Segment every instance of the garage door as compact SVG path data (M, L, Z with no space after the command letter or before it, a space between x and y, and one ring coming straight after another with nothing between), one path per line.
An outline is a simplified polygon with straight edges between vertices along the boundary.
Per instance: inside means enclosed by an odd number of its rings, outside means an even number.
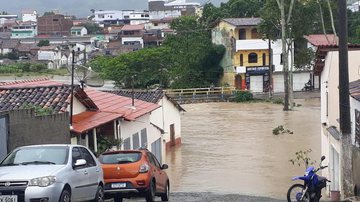
M263 77L262 75L260 76L250 76L250 90L253 92L263 92Z

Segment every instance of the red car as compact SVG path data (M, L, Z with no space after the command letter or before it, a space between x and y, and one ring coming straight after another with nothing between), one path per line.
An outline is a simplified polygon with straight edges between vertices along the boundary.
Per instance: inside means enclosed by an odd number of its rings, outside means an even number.
M153 202L155 197L156 196L160 196L162 201L169 201L170 182L165 170L169 166L165 164L161 165L155 156L147 150L126 150L124 151L114 151L106 152L99 156L99 160L102 164L105 184L104 190L106 198L114 198L115 202L121 202L123 198L140 197L145 197L147 202Z

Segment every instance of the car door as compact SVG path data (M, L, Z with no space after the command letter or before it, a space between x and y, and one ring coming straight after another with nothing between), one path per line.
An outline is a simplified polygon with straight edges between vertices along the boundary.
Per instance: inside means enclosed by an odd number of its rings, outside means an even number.
M160 164L156 158L152 153L148 153L148 155L150 159L150 163L153 164L154 170L154 176L156 180L156 188L157 192L164 192L165 190L165 183L166 183L164 179L165 177L161 168Z
M86 189L88 184L88 175L87 166L84 166L75 168L74 166L77 160L79 159L83 159L81 152L79 147L73 147L71 157L72 155L72 163L73 171L70 178L71 182L70 186L72 187L72 200L75 201L82 201L86 197L87 191Z
M83 147L80 147L82 154L87 163L87 168L88 176L87 174L88 181L88 185L86 189L86 194L87 192L86 198L89 199L94 199L97 191L99 177L101 168L97 165L89 150Z

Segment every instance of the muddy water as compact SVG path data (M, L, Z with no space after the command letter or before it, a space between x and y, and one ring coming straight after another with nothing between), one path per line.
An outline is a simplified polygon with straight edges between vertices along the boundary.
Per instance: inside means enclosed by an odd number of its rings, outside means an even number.
M320 159L320 99L314 99L310 100L295 100L302 105L289 112L283 112L281 105L265 103L249 103L245 104L231 103L214 103L192 104L183 106L187 112L182 116L182 137L183 145L169 152L167 156L167 162L170 168L167 172L171 180L172 191L179 192L205 192L230 193L265 196L285 199L287 188L293 183L290 179L294 176L304 174L304 167L293 166L288 160L295 157L295 152L301 150L312 149L311 158ZM272 134L272 129L282 124L295 134L283 134L276 136Z

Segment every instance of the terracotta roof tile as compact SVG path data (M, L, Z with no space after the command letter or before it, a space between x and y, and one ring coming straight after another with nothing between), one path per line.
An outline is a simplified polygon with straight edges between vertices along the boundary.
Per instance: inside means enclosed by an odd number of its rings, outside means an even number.
M119 114L107 112L96 111L87 111L73 116L73 131L80 134L104 124L117 119L121 117L121 115Z
M303 37L308 40L308 42L317 47L320 46L330 46L337 45L338 39L334 34L330 34L326 35L322 34L316 34L312 35L308 35Z
M85 91L98 107L100 111L105 112L116 113L123 116L126 120L134 120L139 117L144 115L160 107L158 104L151 103L136 99L134 100L135 108L132 107L132 99L127 97L117 95L110 93L98 91L90 88L86 88Z
M226 18L222 20L226 22L227 22L235 26L256 26L261 23L261 18Z

